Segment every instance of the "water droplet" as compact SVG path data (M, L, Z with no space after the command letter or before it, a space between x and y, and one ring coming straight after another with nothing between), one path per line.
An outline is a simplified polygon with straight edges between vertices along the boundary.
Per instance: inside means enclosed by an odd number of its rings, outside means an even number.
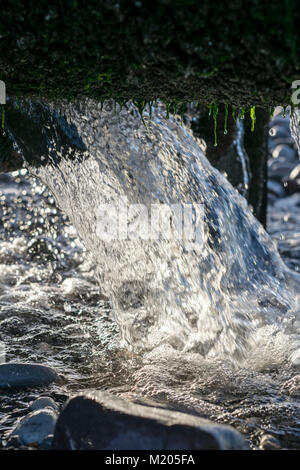
M271 136L275 136L276 134L276 130L274 127L269 130L269 135Z

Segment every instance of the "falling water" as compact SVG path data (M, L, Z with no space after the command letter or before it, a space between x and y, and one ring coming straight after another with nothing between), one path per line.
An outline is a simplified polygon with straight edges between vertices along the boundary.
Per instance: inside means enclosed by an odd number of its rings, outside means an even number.
M102 110L98 103L88 100L75 105L47 105L48 121L44 131L47 137L47 148L41 158L52 163L32 170L51 190L59 207L67 214L87 249L91 252L98 269L99 282L102 293L112 301L114 314L120 330L122 344L136 351L180 351L197 353L208 358L229 358L234 361L244 359L268 325L272 327L272 335L278 326L282 334L292 332L289 351L297 350L299 327L299 276L288 269L279 256L275 245L248 208L245 200L206 159L204 142L196 139L175 115L166 120L162 104L153 105L152 118L145 112L143 123L136 108L130 103L123 110L112 102L105 102ZM204 209L204 237L202 246L190 246L184 239L176 238L166 240L162 234L155 240L139 239L103 241L97 232L98 208L104 204L116 205L120 200L133 204L142 204L150 210L151 204L201 204ZM57 136L57 121L66 134L79 141L76 151L63 145ZM27 113L36 115L36 108L32 104Z

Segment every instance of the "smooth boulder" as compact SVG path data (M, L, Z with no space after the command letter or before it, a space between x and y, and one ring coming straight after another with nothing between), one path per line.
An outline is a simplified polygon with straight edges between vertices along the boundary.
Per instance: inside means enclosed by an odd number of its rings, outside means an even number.
M44 386L54 382L59 382L60 378L55 369L48 366L38 364L12 363L0 364L0 389L16 388L31 387Z
M139 400L139 404L129 402L104 392L90 392L72 398L66 403L57 420L54 436L53 445L53 450L163 450L246 449L247 445L241 435L231 427L215 424L199 417L167 409L162 407L149 405L148 401Z
M12 432L10 437L8 441L8 445L10 445L13 439L17 436L21 444L28 445L34 445L38 446L44 442L48 439L53 436L57 416L53 409L47 408L48 409L38 410L33 412L29 414L25 417L21 419Z

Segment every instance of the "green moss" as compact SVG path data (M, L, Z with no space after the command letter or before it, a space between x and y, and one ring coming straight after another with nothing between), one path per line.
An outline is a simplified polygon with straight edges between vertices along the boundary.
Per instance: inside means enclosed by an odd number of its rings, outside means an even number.
M143 116L143 112L148 103L147 101L141 100L134 100L133 103L137 108L141 117L141 119L145 127L146 127L145 120L144 122Z
M238 118L239 120L243 120L245 117L245 113L246 111L244 107L242 107L239 112Z
M283 114L282 115L284 119L286 116L286 112L287 106L284 106L283 109Z
M256 117L255 110L255 106L253 106L253 108L252 106L250 110L251 124L251 131L253 132L255 128Z
M232 117L235 123L236 123L236 108L233 104L232 106Z
M141 3L130 0L77 2L73 0L53 0L50 4L44 0L34 2L10 1L0 13L0 79L6 81L9 95L30 96L34 95L52 100L61 98L72 100L86 96L98 100L112 98L118 101L131 99L149 102L158 98L168 102L187 102L200 100L202 104L229 102L238 108L264 104L269 106L289 104L291 81L299 76L300 68L298 63L300 42L296 25L300 23L300 13L292 0L281 2L260 2L256 0L231 0L224 9L223 3L209 0L146 0ZM281 36L277 31L285 31Z

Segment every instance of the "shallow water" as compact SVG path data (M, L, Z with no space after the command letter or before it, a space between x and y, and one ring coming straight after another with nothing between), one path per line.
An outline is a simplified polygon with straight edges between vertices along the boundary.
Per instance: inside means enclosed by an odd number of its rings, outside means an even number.
M174 119L166 123L159 110L147 128L142 125L135 110L118 118L109 107L100 117L103 145L99 149L98 138L89 142L98 115L84 120L83 132L90 156L79 163L60 162L59 166L41 169L39 175L53 191L57 201L71 219L88 250L84 248L68 219L57 209L53 198L39 181L24 171L0 177L2 219L0 250L0 339L5 346L8 361L30 361L53 365L65 376L64 385L0 395L0 428L4 438L18 416L25 414L28 403L40 395L50 395L61 404L70 393L89 388L108 389L130 399L143 395L178 409L199 414L220 422L231 424L245 434L253 448L258 447L260 436L265 433L276 435L282 448L300 448L299 369L289 358L300 347L297 280L281 261L272 242L248 211L243 200L208 163L203 155L203 144L198 142ZM172 246L156 243L155 251L150 243L134 242L131 247L117 241L109 250L95 235L94 206L125 194L131 201L148 203L155 199L171 202L180 196L186 201L197 201L200 194L209 212L204 253L184 252L178 239ZM288 207L270 207L268 228L289 266L297 272L300 262L298 246L300 207L295 201ZM170 156L176 152L178 158L170 169ZM84 113L71 109L70 114L80 117ZM164 342L158 333L164 327ZM178 297L166 295L172 289ZM187 296L186 281L190 284Z

